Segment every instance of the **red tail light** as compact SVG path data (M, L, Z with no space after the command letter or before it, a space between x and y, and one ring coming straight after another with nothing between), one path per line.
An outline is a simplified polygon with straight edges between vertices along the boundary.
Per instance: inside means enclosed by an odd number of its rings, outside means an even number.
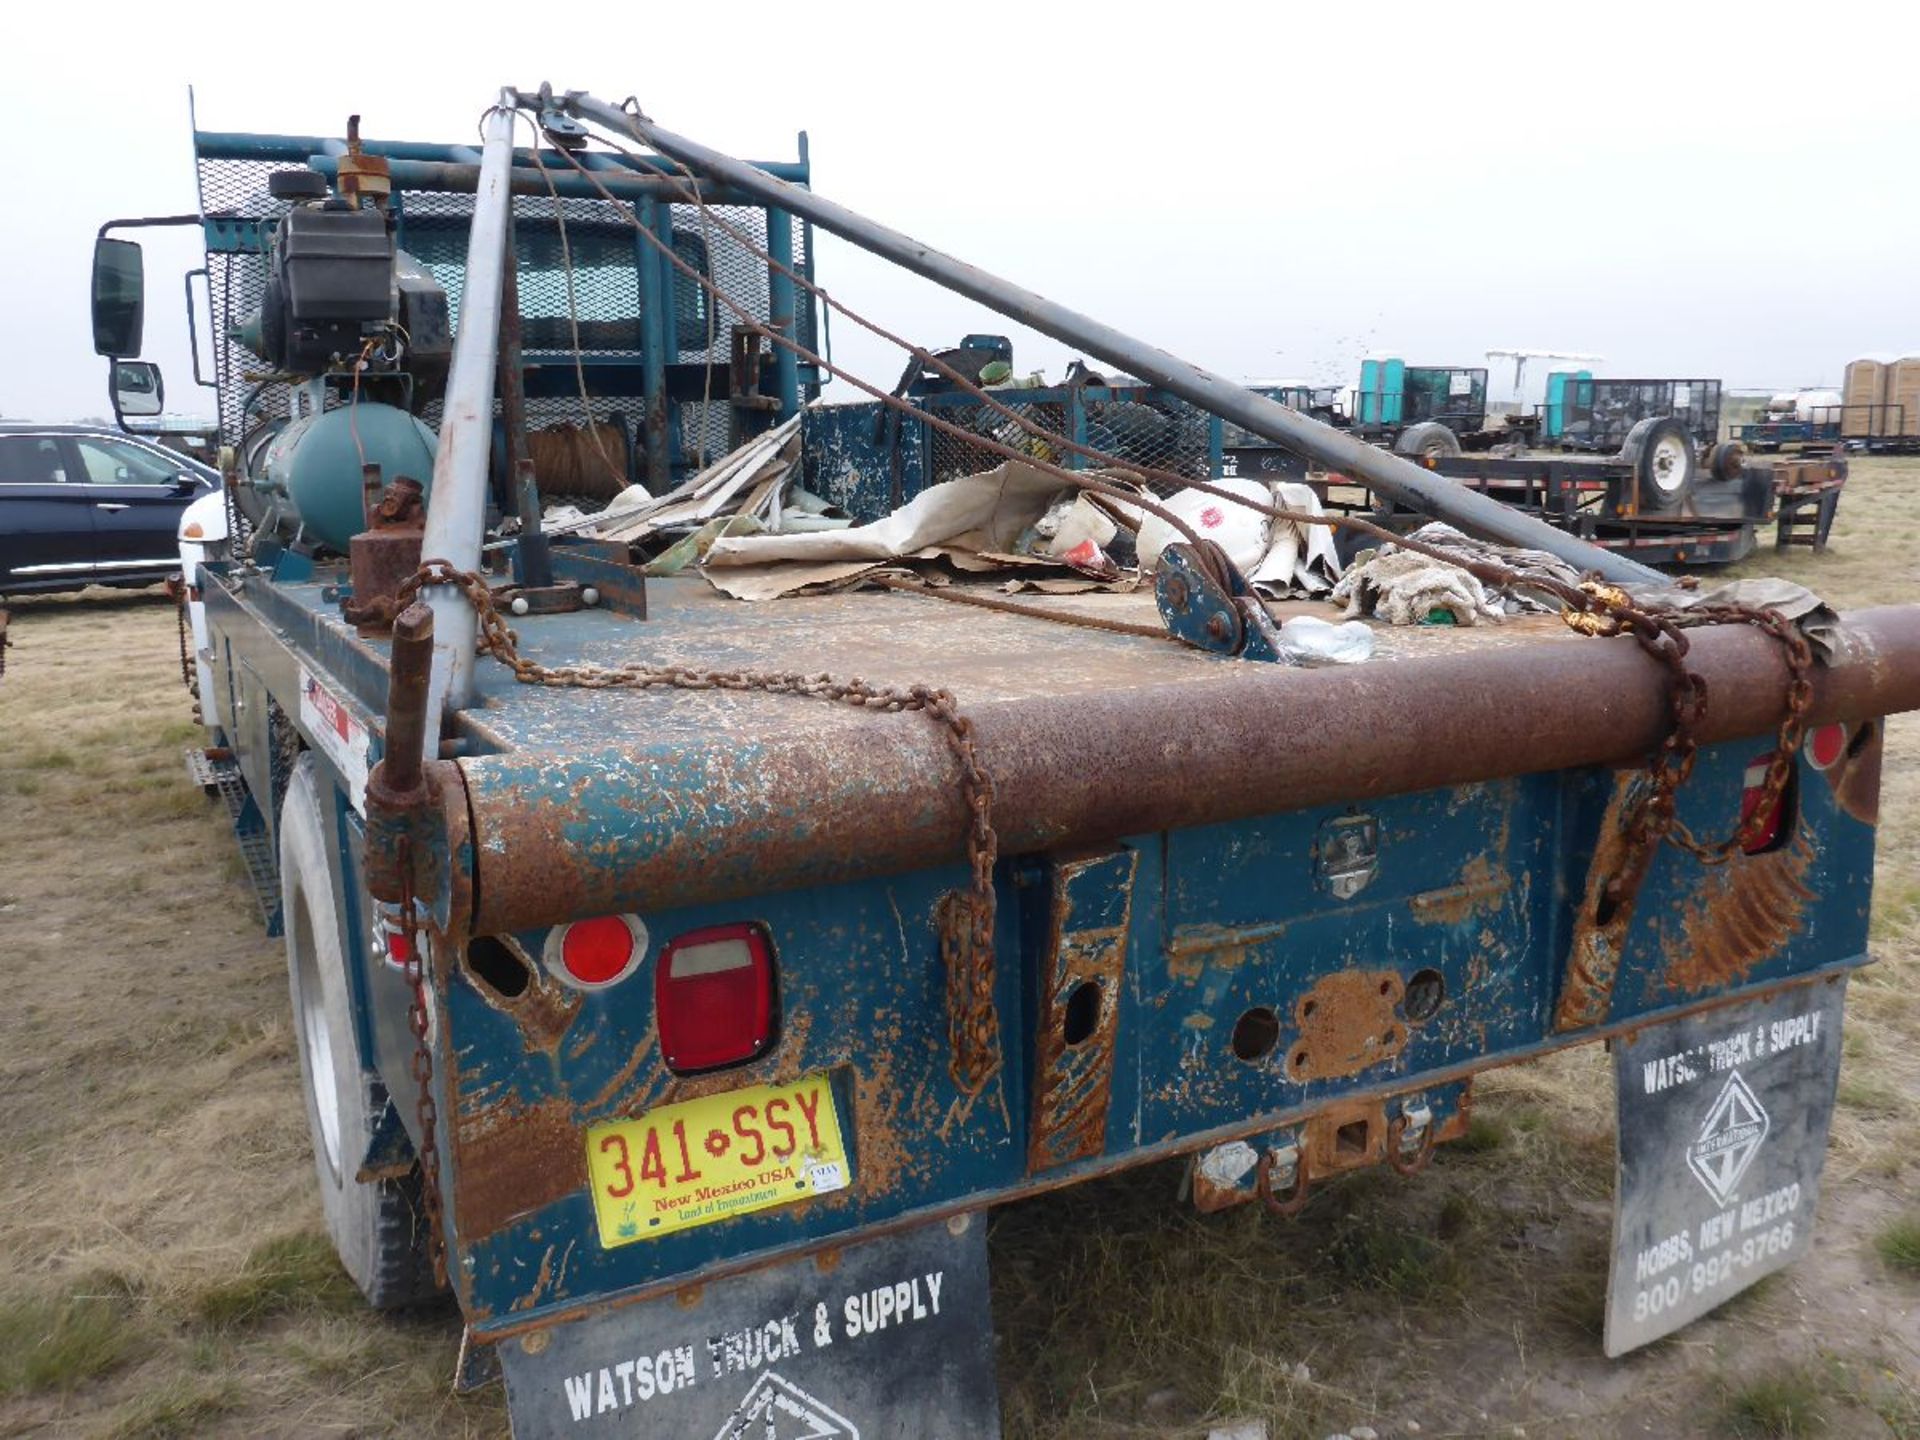
M1765 780L1773 757L1770 753L1751 762L1745 772L1740 814L1740 828L1748 836L1742 846L1744 853L1751 855L1765 853L1778 848L1792 822L1794 807L1794 784L1790 773L1787 783L1765 817L1750 832L1747 828L1765 800Z
M403 970L412 959L410 942L404 931L398 928L382 926L387 963Z
M638 918L627 914L591 918L558 927L549 934L542 955L549 970L565 983L580 989L601 989L628 978L644 956L647 946L646 931Z
M740 1064L763 1054L772 1042L775 1021L773 952L764 928L747 923L711 927L680 935L663 947L655 973L656 1014L661 1052L669 1068L682 1074Z

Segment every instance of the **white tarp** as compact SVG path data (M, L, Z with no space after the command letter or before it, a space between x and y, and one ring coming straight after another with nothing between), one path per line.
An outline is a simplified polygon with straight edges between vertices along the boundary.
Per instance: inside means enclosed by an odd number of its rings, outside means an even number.
M728 535L715 539L705 558L704 574L715 587L736 598L758 600L843 581L901 560L942 559L966 571L1010 571L1033 567L1058 569L1059 559L1020 552L1022 540L1051 517L1061 526L1042 548L1050 553L1087 518L1055 510L1065 491L1059 479L1021 461L1009 461L993 470L932 486L889 515L870 524L817 533ZM1274 520L1257 510L1211 495L1189 490L1161 503L1205 537L1217 539L1257 586L1275 594L1322 594L1330 590L1340 570L1329 527ZM1314 491L1304 484L1228 480L1215 483L1237 495L1306 512L1321 513ZM1166 542L1181 535L1157 515L1138 510L1140 568L1150 570ZM1131 507L1115 500L1113 510L1126 513Z

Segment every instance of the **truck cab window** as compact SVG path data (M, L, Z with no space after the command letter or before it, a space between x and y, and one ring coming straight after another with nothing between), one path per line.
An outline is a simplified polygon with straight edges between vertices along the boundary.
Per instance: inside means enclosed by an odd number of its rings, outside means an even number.
M69 478L63 464L60 444L56 438L21 436L17 437L0 437L0 484L40 485L64 482Z

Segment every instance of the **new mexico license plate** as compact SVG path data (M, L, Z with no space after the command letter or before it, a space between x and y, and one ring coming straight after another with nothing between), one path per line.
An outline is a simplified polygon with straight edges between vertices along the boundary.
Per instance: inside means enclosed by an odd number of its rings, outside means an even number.
M637 1118L592 1127L587 1136L589 1167L601 1244L609 1248L843 1189L852 1179L828 1077L822 1073L785 1085L757 1086L663 1106Z

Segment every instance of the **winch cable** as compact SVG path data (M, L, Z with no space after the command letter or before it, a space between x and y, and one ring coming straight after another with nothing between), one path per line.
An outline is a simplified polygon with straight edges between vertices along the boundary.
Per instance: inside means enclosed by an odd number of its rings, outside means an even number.
M748 234L713 212L698 192L698 179L682 161L660 156L687 178L683 184L671 173L654 172L677 186L684 203L697 207L713 225L753 255L868 332L902 350L1011 423L1051 446L1151 482L1194 491L1290 523L1349 530L1445 563L1503 591L1532 587L1553 595L1563 606L1582 613L1600 609L1583 589L1415 540L1357 516L1300 511L1251 497L1173 471L1138 464L1046 428L1006 404L934 354L859 313L765 250ZM800 358L848 382L893 409L996 455L1024 461L1079 488L1108 493L1088 481L1086 472L1069 471L940 418L833 365L789 337L767 327L699 269L689 264L634 220L630 222L676 266L742 320ZM557 152L607 200L618 203L598 178L563 147ZM1146 507L1177 527L1186 539L1197 543L1196 534L1165 511ZM617 154L638 162L645 158L603 136L595 136ZM1116 497L1138 505L1139 497L1122 493Z
M1077 488L1105 495L1128 507L1156 515L1201 550L1201 538L1188 522L1139 492L1109 482L1096 475L1069 471L938 417L906 403L776 331L769 331L748 309L639 222L601 183L597 176L564 149L559 151L605 199L621 207L623 217L650 245L746 325L763 332L803 360L908 414L988 452L1026 463ZM1138 470L1117 457L1102 456L1102 452L1086 451L1089 456L1106 459L1131 474ZM758 257L766 253L750 245ZM716 217L716 224L734 232Z
M575 276L564 203L550 174L539 158L541 136L536 122L523 111L515 110L516 121L525 120L533 131L533 143L530 150L551 197L563 265L573 366L585 426L609 475L624 479L623 469L615 465L602 442L590 400L585 376L583 350L580 339Z
M1038 619L1079 628L1150 639L1182 645L1186 643L1164 626L1128 621L1064 610L1056 610L970 589L953 589L884 573L862 576L863 582L900 593L921 595L1002 613Z
M1418 541L1353 516L1311 514L1263 502L1168 471L1140 467L1039 427L939 360L835 300L717 215L712 224L863 328L913 354L969 394L1023 429L1086 458L1218 498L1291 523L1350 529L1460 569L1502 590L1535 589L1561 600L1563 619L1580 633L1602 637L1628 635L1669 673L1672 729L1648 763L1652 784L1630 827L1646 843L1669 837L1704 861L1718 864L1754 841L1767 824L1789 781L1811 698L1812 653L1803 633L1776 610L1731 604L1682 610L1635 602L1624 590L1588 578L1575 585ZM1698 745L1694 732L1706 713L1706 682L1686 668L1687 627L1727 623L1754 625L1780 641L1790 676L1777 745L1759 801L1724 842L1703 845L1675 820L1674 793L1691 772ZM1215 571L1218 551L1178 517L1135 493L1025 453L940 418L826 360L791 337L769 327L629 212L625 217L646 242L741 321L804 360L904 414L980 448L1027 464L1076 488L1102 493L1160 516L1191 542L1200 563ZM568 149L557 151L606 201L620 204L598 177ZM705 208L696 180L691 190L668 174L690 203ZM602 142L629 160L643 158L612 142Z

